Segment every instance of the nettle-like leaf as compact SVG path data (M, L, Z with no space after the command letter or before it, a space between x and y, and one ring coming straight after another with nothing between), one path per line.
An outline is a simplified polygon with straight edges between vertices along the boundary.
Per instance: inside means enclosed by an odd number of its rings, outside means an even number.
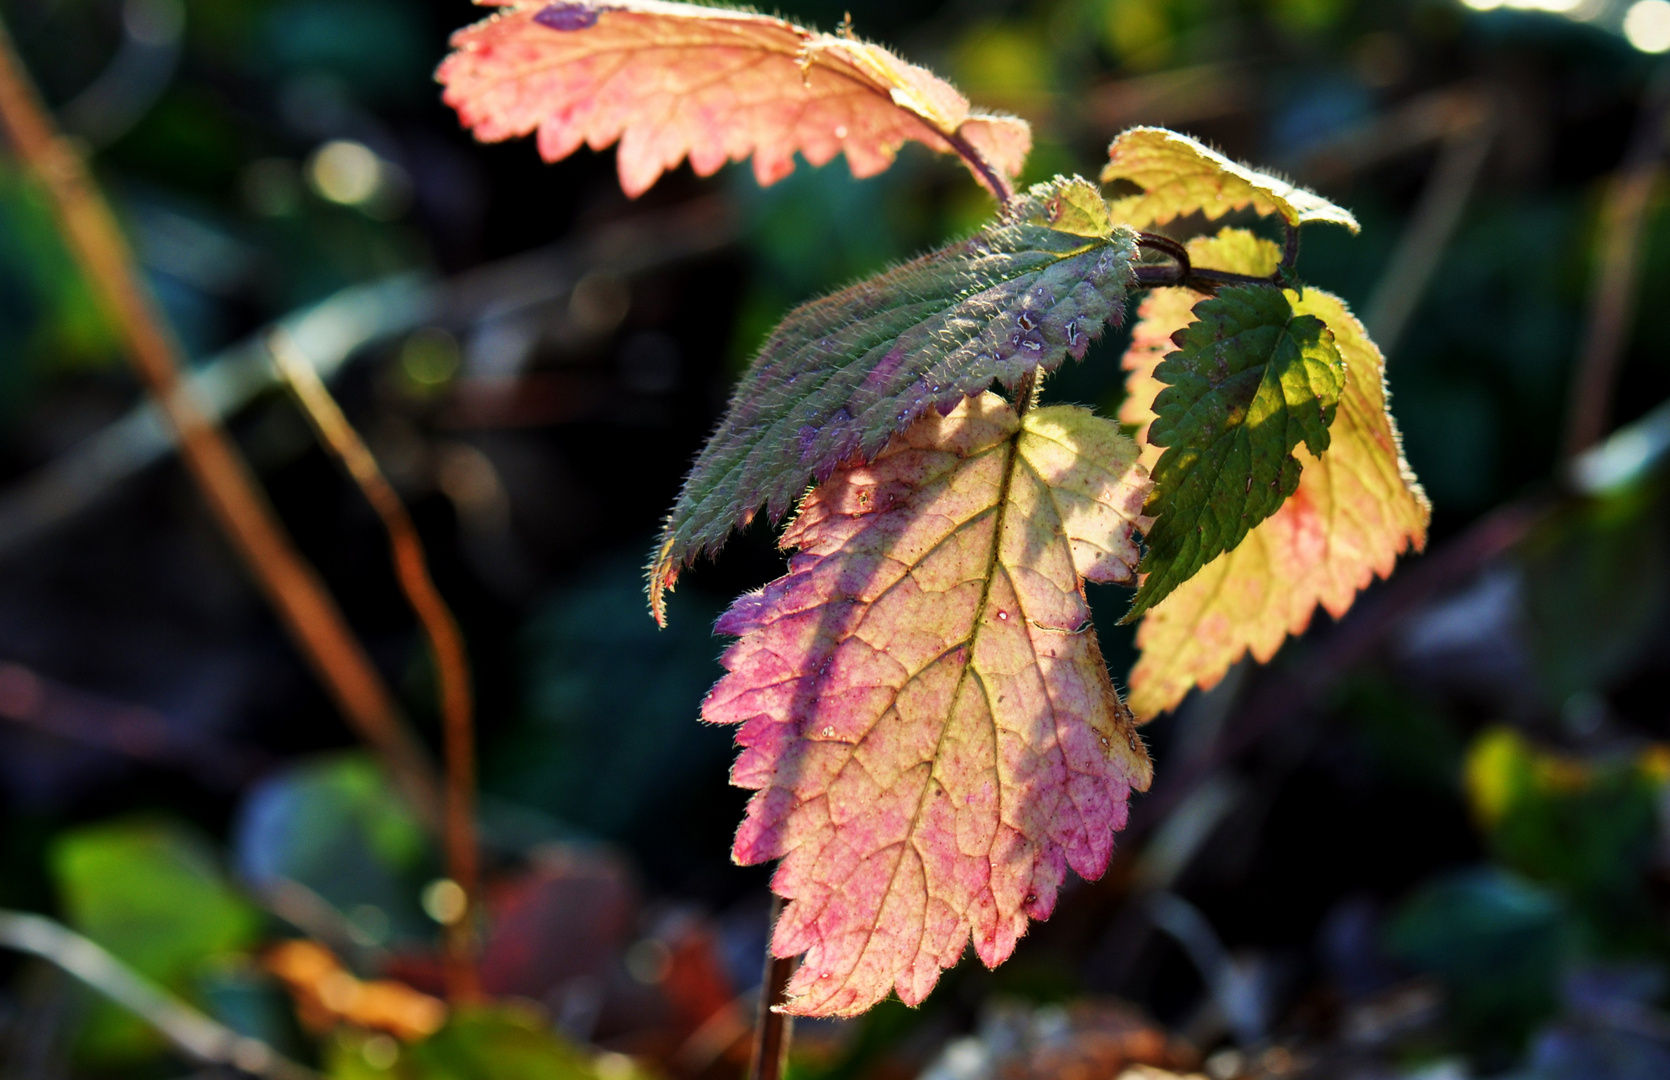
M1319 196L1279 178L1235 162L1190 137L1160 128L1136 127L1117 136L1109 147L1109 160L1100 177L1105 184L1119 179L1141 186L1143 193L1117 201L1114 208L1115 219L1139 228L1164 224L1184 214L1198 211L1210 220L1249 206L1262 214L1278 214L1291 228L1315 221L1341 225L1356 233L1360 228L1353 215Z
M635 197L687 157L698 175L711 175L727 162L753 158L755 175L763 185L791 174L797 151L816 167L844 152L853 175L863 178L885 170L905 141L918 141L945 153L965 142L1006 179L1019 174L1031 145L1030 127L1022 119L977 112L952 85L881 47L848 37L816 33L781 19L735 9L651 0L476 1L506 10L453 35L454 52L441 64L436 77L447 87L444 97L479 138L492 142L536 132L544 159L558 161L585 144L598 151L620 140L617 166L624 191Z
M1093 184L1059 177L1027 191L1004 217L963 241L793 310L770 336L740 382L719 428L701 452L669 517L648 578L652 609L661 620L661 595L695 556L715 552L733 528L749 521L762 506L775 519L787 512L812 478L823 479L850 457L872 458L897 433L934 407L944 411L999 380L1010 386L1035 369L1054 370L1068 354L1078 359L1108 323L1121 320L1136 248L1132 231L1114 227Z
M781 542L793 555L788 575L736 601L717 629L741 637L722 658L728 671L703 704L706 721L741 725L732 782L755 791L732 853L739 864L781 859L771 887L789 901L773 932L775 955L806 954L790 985L788 1011L806 1016L861 1013L894 990L908 1004L920 1002L970 941L988 966L1006 959L1031 919L1048 916L1067 867L1092 878L1104 871L1131 792L1147 788L1152 770L1129 713L1111 684L1092 628L1081 580L1130 582L1138 553L1131 534L1148 487L1134 444L1112 422L1067 405L1031 410L1023 420L996 394L986 393L913 424L870 464L845 465L811 493Z
M1166 449L1152 468L1155 487L1147 509L1154 518L1141 568L1145 576L1125 620L1130 622L1187 580L1221 552L1234 549L1250 529L1276 511L1298 486L1302 465L1292 452L1303 442L1316 455L1327 450L1345 370L1331 330L1318 318L1295 312L1284 289L1263 285L1227 288L1194 306L1194 321L1173 338L1179 348L1159 362L1153 376L1167 386L1156 396L1146 441Z
M1288 634L1302 634L1319 604L1337 619L1376 575L1389 576L1400 553L1424 548L1431 508L1402 455L1399 433L1387 407L1383 357L1341 300L1311 288L1287 295L1295 312L1318 317L1332 330L1346 370L1328 450L1318 458L1299 445L1293 452L1302 466L1298 488L1279 510L1252 529L1235 549L1220 555L1148 612L1137 631L1140 658L1130 674L1130 705L1138 716L1151 717L1176 706L1192 687L1211 688L1244 653L1268 662ZM1154 375L1173 334L1189 324L1195 294L1180 288L1153 290L1143 302L1126 357L1127 397L1119 419L1138 427L1144 464L1152 466L1162 451L1145 440L1155 398L1166 388ZM1195 264L1254 276L1272 273L1280 257L1276 246L1235 228L1187 245Z

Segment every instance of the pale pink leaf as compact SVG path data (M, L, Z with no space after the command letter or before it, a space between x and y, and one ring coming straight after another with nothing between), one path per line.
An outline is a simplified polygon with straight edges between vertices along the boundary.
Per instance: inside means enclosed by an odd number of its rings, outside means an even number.
M1091 624L1081 579L1131 582L1139 553L1132 534L1149 486L1134 445L1112 422L1067 405L1033 410L1022 421L1002 399L988 392L916 422L869 464L841 468L811 494L781 541L793 554L788 575L736 601L717 628L740 637L722 659L728 672L703 703L706 721L740 725L733 783L756 790L732 852L739 864L781 859L772 888L789 901L773 933L775 955L806 954L790 985L788 1011L805 1015L855 1015L894 991L908 1004L919 1003L970 943L989 966L1007 959L1031 919L1048 917L1067 869L1092 878L1104 871L1132 789L1146 789L1152 770L1130 715L1110 682Z
M955 87L879 46L848 37L816 33L787 21L746 11L656 0L561 0L555 4L522 0L477 0L502 12L457 32L436 77L446 86L444 98L481 140L497 141L537 132L539 151L548 162L564 158L584 144L599 151L619 141L618 168L623 190L635 197L687 157L696 173L709 176L727 162L752 158L758 181L768 185L793 172L796 152L816 167L844 152L853 175L867 177L887 168L904 142L916 140L939 152L954 152L958 141L973 147L1005 183L1019 173L1031 145L1029 126L1018 118L975 112Z

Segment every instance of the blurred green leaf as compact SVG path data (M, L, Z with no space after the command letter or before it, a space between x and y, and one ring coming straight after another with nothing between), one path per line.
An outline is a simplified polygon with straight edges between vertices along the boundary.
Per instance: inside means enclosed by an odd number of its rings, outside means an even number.
M334 1080L569 1080L590 1080L598 1074L589 1055L554 1031L535 1011L513 1005L465 1008L454 1013L443 1028L428 1039L401 1048L386 1036L367 1036L362 1033L341 1033L327 1050L326 1073ZM621 1080L632 1080L640 1074L630 1066L630 1059L622 1058Z
M1656 852L1657 806L1670 766L1670 752L1658 747L1635 759L1590 761L1534 748L1512 729L1496 728L1483 734L1469 750L1466 765L1466 787L1472 808L1485 830L1495 858L1520 873L1560 889L1586 918L1591 936L1604 946L1651 944L1654 936L1646 879Z
M1581 691L1601 691L1630 671L1653 645L1653 631L1670 605L1670 518L1660 484L1649 480L1615 494L1576 505L1569 512L1554 517L1522 546L1526 598L1537 676L1550 703L1560 705ZM1606 613L1604 618L1583 619L1582 633L1573 633L1576 613Z
M238 816L233 836L239 874L257 890L282 889L287 881L301 884L343 914L366 943L379 944L391 940L426 940L433 935L434 925L423 915L418 900L421 886L439 870L424 832L378 766L368 756L353 753L316 760L288 769L266 780L250 794Z
M1446 875L1423 886L1403 904L1388 926L1388 948L1395 957L1415 968L1441 977L1452 996L1450 1015L1461 1034L1484 1045L1517 1046L1537 1022L1555 1011L1558 977L1570 943L1563 906L1554 894L1510 873L1493 868L1479 868Z
M251 946L263 922L260 914L228 884L208 843L178 825L157 821L129 821L87 827L59 835L49 854L67 921L142 974L187 997L195 997L193 979L207 960ZM85 1030L82 1049L92 1059L114 1061L145 1055L159 1045L153 1033L130 1015L101 1003Z
M10 164L0 162L0 287L6 298L0 302L0 334L18 336L24 355L41 367L103 366L119 359L116 333L64 246L46 196L33 181ZM8 365L7 380L22 375L18 365Z

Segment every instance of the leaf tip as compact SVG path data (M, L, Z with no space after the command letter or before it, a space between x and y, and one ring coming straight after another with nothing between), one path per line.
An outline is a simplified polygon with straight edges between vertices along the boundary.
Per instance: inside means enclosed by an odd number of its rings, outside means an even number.
M675 541L671 535L663 539L646 570L647 580L647 593L651 614L658 626L664 629L667 624L665 595L675 588L679 573L677 562L672 556Z

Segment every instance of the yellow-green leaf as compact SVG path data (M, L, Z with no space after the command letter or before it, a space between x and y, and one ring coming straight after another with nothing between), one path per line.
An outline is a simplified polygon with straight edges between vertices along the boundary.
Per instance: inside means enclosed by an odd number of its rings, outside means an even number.
M1274 513L1297 488L1303 463L1293 453L1303 443L1315 456L1327 450L1345 371L1332 333L1320 319L1294 311L1288 295L1273 285L1228 287L1193 307L1194 319L1175 339L1179 349L1165 356L1153 373L1166 386L1154 400L1147 441L1167 448L1153 467L1154 490L1146 511L1155 519L1147 533L1147 550L1140 568L1145 576L1124 621L1133 621L1222 552L1234 549L1250 529Z
M1273 175L1239 164L1188 136L1159 128L1137 127L1120 134L1109 147L1109 162L1101 174L1102 181L1125 180L1140 186L1144 193L1118 201L1113 208L1115 219L1139 228L1166 223L1182 215L1197 211L1212 220L1231 211L1251 207L1261 214L1278 214L1290 227L1318 221L1336 224L1357 232L1360 228L1352 213L1309 191Z
M1317 458L1300 445L1294 452L1303 465L1299 486L1281 509L1250 531L1237 547L1215 559L1148 612L1136 635L1141 655L1130 676L1130 704L1138 716L1150 717L1177 705L1192 687L1210 688L1247 651L1262 662L1270 659L1288 635L1304 631L1318 603L1338 618L1376 575L1388 576L1401 552L1423 548L1431 508L1403 457L1398 432L1387 407L1382 356L1340 299L1308 287L1303 294L1289 293L1294 312L1320 317L1332 330L1347 372L1327 451ZM1160 289L1144 300L1125 364L1130 373L1120 420L1142 428L1152 417L1151 404L1163 387L1152 375L1172 333L1188 323L1191 293L1182 289ZM1280 258L1276 247L1241 230L1228 230L1188 245L1195 264L1241 273L1267 274ZM1160 456L1139 429L1145 464Z

